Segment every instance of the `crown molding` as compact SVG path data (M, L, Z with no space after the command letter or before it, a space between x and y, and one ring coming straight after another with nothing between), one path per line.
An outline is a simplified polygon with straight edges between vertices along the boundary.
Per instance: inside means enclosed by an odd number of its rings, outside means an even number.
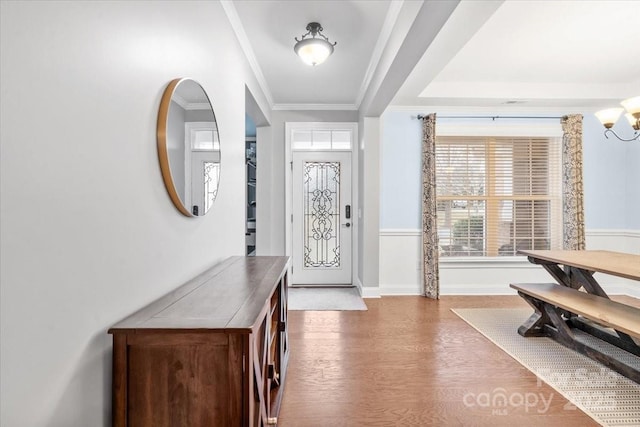
M174 92L172 96L171 100L177 104L185 110L211 110L212 108L211 104L207 102L191 103L187 101L178 94Z
M272 110L277 111L300 110L330 110L353 111L358 110L357 105L353 104L275 104L272 106Z
M220 2L235 33L240 45L262 91L270 107L273 108L274 104L272 95L260 66L255 55L240 19L233 3L231 0L221 0Z
M437 113L440 114L489 114L493 115L498 114L538 114L542 115L555 113L560 114L584 114L587 109L582 107L542 106L451 106L410 105L409 105L389 105L384 112L409 112L423 114Z
M171 97L171 101L175 102L177 104L181 107L186 110L189 104L188 103L188 102L174 91L174 92Z
M377 68L383 53L384 49L388 42L401 10L404 2L404 0L399 0L391 2L377 41L371 56L369 64L364 76L361 86L357 95L355 104L358 110L368 89L374 74Z
M185 110L212 110L212 108L211 104L207 103L190 103L186 106Z

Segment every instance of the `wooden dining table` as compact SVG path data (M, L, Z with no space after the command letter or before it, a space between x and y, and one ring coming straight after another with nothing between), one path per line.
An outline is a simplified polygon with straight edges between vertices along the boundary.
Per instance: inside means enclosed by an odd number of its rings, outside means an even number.
M540 265L547 270L552 277L556 279L559 284L576 289L583 287L589 293L608 298L608 296L601 286L593 276L594 271L633 280L640 281L640 255L603 250L520 250L519 254L526 255L531 263Z

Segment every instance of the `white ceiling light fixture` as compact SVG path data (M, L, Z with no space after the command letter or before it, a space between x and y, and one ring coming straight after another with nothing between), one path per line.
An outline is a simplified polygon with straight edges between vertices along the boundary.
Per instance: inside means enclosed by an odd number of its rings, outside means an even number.
M608 133L613 133L620 141L627 141L640 140L640 133L637 132L640 130L640 95L623 101L620 104L625 108L612 108L599 111L595 113L596 116L606 129L604 136L608 138ZM620 116L626 109L627 113L624 116L635 131L633 137L629 139L621 138L612 128Z
M304 63L313 66L323 63L333 52L337 42L330 43L327 37L322 34L323 28L318 22L311 22L306 26L307 33L302 35L300 40L295 36L296 43L294 47L294 50Z

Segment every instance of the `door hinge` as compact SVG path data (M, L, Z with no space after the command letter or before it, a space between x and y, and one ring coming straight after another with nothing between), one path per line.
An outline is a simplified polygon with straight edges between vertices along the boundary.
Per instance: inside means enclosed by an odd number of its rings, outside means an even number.
M293 215L292 213L290 219L291 217L291 223L293 223Z
M293 171L293 163L291 160L290 165L291 171Z

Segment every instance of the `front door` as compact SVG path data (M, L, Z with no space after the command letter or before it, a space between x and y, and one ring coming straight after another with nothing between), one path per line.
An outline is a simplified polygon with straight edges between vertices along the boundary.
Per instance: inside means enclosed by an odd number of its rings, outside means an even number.
M216 197L217 193L220 170L220 149L216 122L185 122L185 194L186 206L189 206L194 216L202 216L208 211Z
M198 216L202 216L208 211L216 197L217 194L220 163L219 152L211 151L192 151L191 156L191 202L192 214Z
M292 218L292 269L291 283L297 285L350 285L352 281L352 223L353 213L351 209L351 153L344 151L293 151Z

